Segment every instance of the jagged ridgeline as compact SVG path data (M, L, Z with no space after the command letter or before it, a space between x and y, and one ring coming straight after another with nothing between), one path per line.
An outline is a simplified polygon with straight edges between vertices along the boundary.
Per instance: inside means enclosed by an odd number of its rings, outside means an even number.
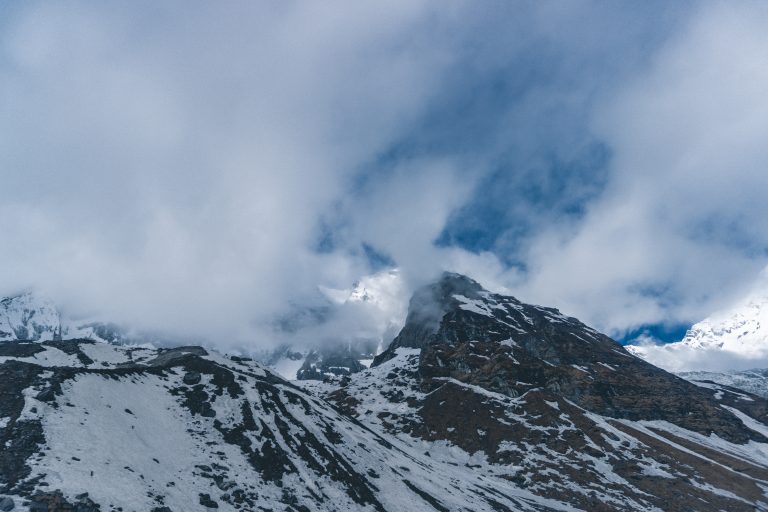
M290 382L248 358L226 356L198 347L149 349L83 339L10 340L0 344L0 509L107 511L282 510L475 511L564 510L767 511L768 465L768 401L733 387L691 384L628 353L616 342L555 309L525 304L512 297L490 293L466 276L447 274L413 294L405 327L368 370L340 373L341 378ZM339 359L323 358L327 368L348 368L351 364L341 352Z

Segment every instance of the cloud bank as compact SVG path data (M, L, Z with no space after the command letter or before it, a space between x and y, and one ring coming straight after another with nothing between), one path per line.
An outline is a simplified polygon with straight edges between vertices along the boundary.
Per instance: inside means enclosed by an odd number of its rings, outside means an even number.
M702 5L638 72L595 109L590 125L612 152L608 181L598 197L587 205L585 215L576 225L550 224L528 247L525 259L533 267L523 287L532 296L559 301L565 309L584 315L603 328L615 332L628 327L663 322L696 321L728 303L753 281L766 263L766 244L768 237L768 204L763 199L768 188L768 152L762 135L768 127L768 104L761 95L768 83L768 72L757 57L768 51L768 36L762 28L768 19L768 9L762 4L712 4Z
M401 268L406 293L444 268L469 273L492 288L508 290L526 300L554 305L614 334L648 323L691 321L703 317L763 267L768 238L765 205L765 91L766 8L759 4L648 4L619 8L599 1L561 4L406 1L359 4L131 3L126 5L29 3L5 6L0 36L0 294L38 286L76 314L97 314L135 325L209 338L223 345L264 346L279 341L274 319L323 303L317 286L344 289L385 261ZM302 336L324 336L358 326L367 314L342 313L326 332L306 331Z

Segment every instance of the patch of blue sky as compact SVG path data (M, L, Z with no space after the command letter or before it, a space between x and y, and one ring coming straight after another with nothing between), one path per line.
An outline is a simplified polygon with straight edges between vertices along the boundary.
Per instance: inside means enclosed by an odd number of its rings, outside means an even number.
M447 224L435 243L440 246L457 246L474 252L491 251L508 264L519 264L519 255L529 237L540 227L555 222L577 222L585 213L589 203L603 191L608 179L609 149L601 143L595 141L586 145L569 159L553 153L543 154L536 161L518 162L512 158L482 180L470 201L451 215Z
M647 324L625 332L622 336L617 338L618 342L624 345L637 341L639 339L649 339L661 343L672 343L682 340L690 326L689 324L679 323L668 324L660 323L655 324Z

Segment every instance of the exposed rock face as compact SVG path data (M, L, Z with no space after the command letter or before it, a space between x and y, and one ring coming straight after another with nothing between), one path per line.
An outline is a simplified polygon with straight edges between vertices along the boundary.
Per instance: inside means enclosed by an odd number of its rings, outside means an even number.
M393 357L398 348L422 348L432 343L442 341L440 329L444 315L459 304L454 295L465 297L469 300L476 300L480 298L479 294L483 288L474 281L458 274L446 273L438 282L423 287L415 292L410 301L408 314L403 328L387 349L375 358L372 366L376 366Z
M491 294L466 277L448 273L437 283L418 291L412 302L405 328L369 371L353 376L348 384L328 395L349 413L392 434L407 434L416 440L457 446L471 456L483 455L484 471L504 476L543 496L558 498L588 510L752 510L766 501L759 481L768 476L768 461L746 448L754 443L766 446L767 401L735 390L697 386L634 357L611 339L554 309L524 304L514 298Z
M31 510L92 512L98 510L186 511L221 510L374 510L379 511L424 510L432 500L450 510L495 510L498 499L486 494L486 477L425 458L422 452L376 432L334 409L330 404L285 381L257 363L240 357L226 357L194 346L165 349L133 348L83 340L66 340L62 342L0 344L0 461L0 496L8 496ZM541 499L509 482L497 481L494 492L509 496L503 501L514 510L559 510L564 504Z
M378 365L400 347L422 348L419 371L423 387L428 390L441 386L445 379L451 378L512 397L520 396L531 390L542 390L554 393L590 411L611 417L635 420L664 420L706 435L714 433L734 442L745 442L751 439L768 442L763 436L748 429L739 420L712 401L709 393L628 353L613 340L555 309L524 304L512 297L505 297L484 291L479 284L464 276L447 273L440 281L417 292L411 308L424 309L427 315L411 311L403 331L373 364ZM419 333L423 333L423 341L418 341Z
M359 340L354 343L339 343L325 342L312 348L300 348L283 345L269 352L263 352L254 356L257 360L277 373L287 380L316 380L321 381L329 378L345 376L364 370L373 359L377 348L377 344L368 340Z
M348 346L327 347L317 350L311 351L306 358L302 366L297 373L297 379L302 380L322 380L330 376L347 376L366 369L359 361L360 355L352 352L351 348Z
M449 274L414 295L405 327L370 369L320 381L302 381L301 389L247 358L227 357L196 346L159 350L77 340L0 343L0 494L32 510L146 510L155 512L216 510L533 511L564 510L611 511L768 511L768 400L713 382L690 383L632 356L611 339L560 312L489 292L467 277ZM343 351L338 359L315 359L319 374L349 364Z

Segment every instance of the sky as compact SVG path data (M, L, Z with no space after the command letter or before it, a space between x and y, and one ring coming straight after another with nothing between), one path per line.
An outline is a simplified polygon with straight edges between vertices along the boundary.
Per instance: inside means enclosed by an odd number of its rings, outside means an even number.
M334 332L380 332L401 307L327 314L322 289L347 290L362 277L397 266L402 280L389 297L402 305L412 290L447 269L466 273L493 290L509 292L525 301L555 306L623 341L650 334L664 341L678 340L685 328L738 297L768 263L768 145L764 141L768 128L768 4L757 2L516 2L512 1L262 2L21 2L0 4L0 295L31 288L43 290L74 315L96 315L137 326L206 338L225 346L264 347L287 337L332 337ZM283 319L333 316L319 332L298 322L286 335Z

